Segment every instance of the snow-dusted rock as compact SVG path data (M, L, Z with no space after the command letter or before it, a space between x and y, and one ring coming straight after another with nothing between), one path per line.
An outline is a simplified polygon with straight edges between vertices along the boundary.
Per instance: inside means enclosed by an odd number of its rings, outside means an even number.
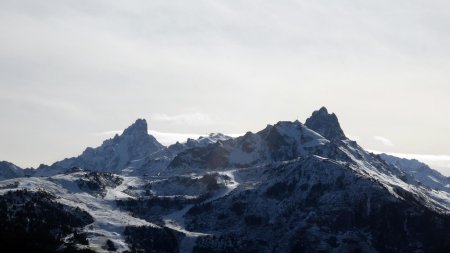
M90 170L112 172L121 174L123 170L133 170L132 163L142 160L154 153L164 148L155 138L147 133L147 122L143 119L138 119L135 123L128 127L121 135L117 135L113 138L104 141L102 145L96 148L87 148L80 156L66 159L55 163L50 166L40 166L35 173L36 176L42 176L51 175L62 172L73 167L79 167Z
M414 159L410 159L400 158L390 155L384 154L380 154L380 157L388 163L400 169L407 177L409 183L414 184L416 183L430 188L436 190L440 191L444 191L450 193L450 178L443 175L437 171L432 169L426 164L421 162Z

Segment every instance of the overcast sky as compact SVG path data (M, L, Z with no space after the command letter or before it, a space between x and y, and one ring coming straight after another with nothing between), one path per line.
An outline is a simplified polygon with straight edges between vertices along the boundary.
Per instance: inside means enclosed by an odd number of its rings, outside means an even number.
M194 1L146 0L138 1L54 0L1 0L0 6L0 160L7 160L24 167L47 163L78 154L87 146L97 146L108 136L102 133L124 129L138 117L146 118L152 131L167 133L202 134L209 132L240 133L259 130L280 120L305 120L312 111L324 106L337 114L346 133L368 149L393 153L426 155L437 169L450 175L450 21L450 2L427 0L368 1L350 0L332 1L212 0Z

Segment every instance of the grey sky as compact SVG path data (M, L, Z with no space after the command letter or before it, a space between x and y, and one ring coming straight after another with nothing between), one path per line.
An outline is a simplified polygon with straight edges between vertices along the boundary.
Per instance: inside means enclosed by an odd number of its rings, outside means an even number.
M97 133L122 129L139 117L147 118L151 129L159 132L204 134L208 132L240 133L249 130L255 131L280 120L304 120L314 110L324 105L337 114L345 131L366 148L394 153L436 155L450 155L450 122L448 110L450 106L450 1L344 1L232 1L166 1L128 1L93 0L63 1L1 0L0 6L0 160L7 160L22 166L35 166L78 154L87 146L98 146L106 136ZM450 159L438 166L445 174L450 174Z

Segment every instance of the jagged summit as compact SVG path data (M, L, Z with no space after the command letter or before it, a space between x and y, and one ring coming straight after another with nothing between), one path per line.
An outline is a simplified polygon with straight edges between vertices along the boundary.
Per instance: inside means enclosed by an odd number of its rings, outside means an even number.
M110 142L114 143L114 145L122 143L128 146L133 149L147 148L152 149L159 149L164 146L158 142L154 136L148 134L148 127L146 119L137 119L135 122L125 129L121 135L117 135L112 139L106 140L101 146L109 145Z
M106 140L99 146L95 148L88 147L81 155L59 161L50 166L39 166L37 175L50 175L56 173L61 170L63 171L75 167L80 167L84 169L99 171L120 171L128 168L128 170L132 169L132 162L142 159L155 152L165 147L152 136L148 134L146 119L137 119L134 123L124 130L121 135L117 135L113 138Z
M326 107L321 107L318 111L314 111L311 117L306 120L305 125L309 128L315 131L320 134L324 137L330 140L341 140L346 138L345 134L341 128L337 117L334 113L330 114Z
M145 119L137 119L134 123L124 130L123 135L140 134L138 135L147 134L148 132L148 127L147 123Z

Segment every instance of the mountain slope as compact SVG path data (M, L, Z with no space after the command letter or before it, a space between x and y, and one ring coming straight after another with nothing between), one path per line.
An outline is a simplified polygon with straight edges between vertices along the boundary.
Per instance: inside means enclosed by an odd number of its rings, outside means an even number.
M12 178L21 177L25 175L25 171L21 168L11 163L4 161L0 161L0 180L10 179Z
M415 184L413 183L419 184L440 191L444 191L450 193L450 178L442 175L441 173L432 169L427 165L423 163L413 159L413 160L395 157L395 156L384 154L380 154L380 157L388 163L398 168L404 172L407 176L410 183Z
M359 173L355 173L345 165L315 156L310 156L275 166L241 170L234 175L242 180L238 188L225 197L206 204L195 206L186 215L187 229L221 236L211 236L201 237L196 247L196 252L349 252L357 251L364 252L412 252L416 251L439 252L449 248L450 218L435 214L424 206L417 204L409 193L400 188L396 189L402 198L394 196L381 184L375 182Z

